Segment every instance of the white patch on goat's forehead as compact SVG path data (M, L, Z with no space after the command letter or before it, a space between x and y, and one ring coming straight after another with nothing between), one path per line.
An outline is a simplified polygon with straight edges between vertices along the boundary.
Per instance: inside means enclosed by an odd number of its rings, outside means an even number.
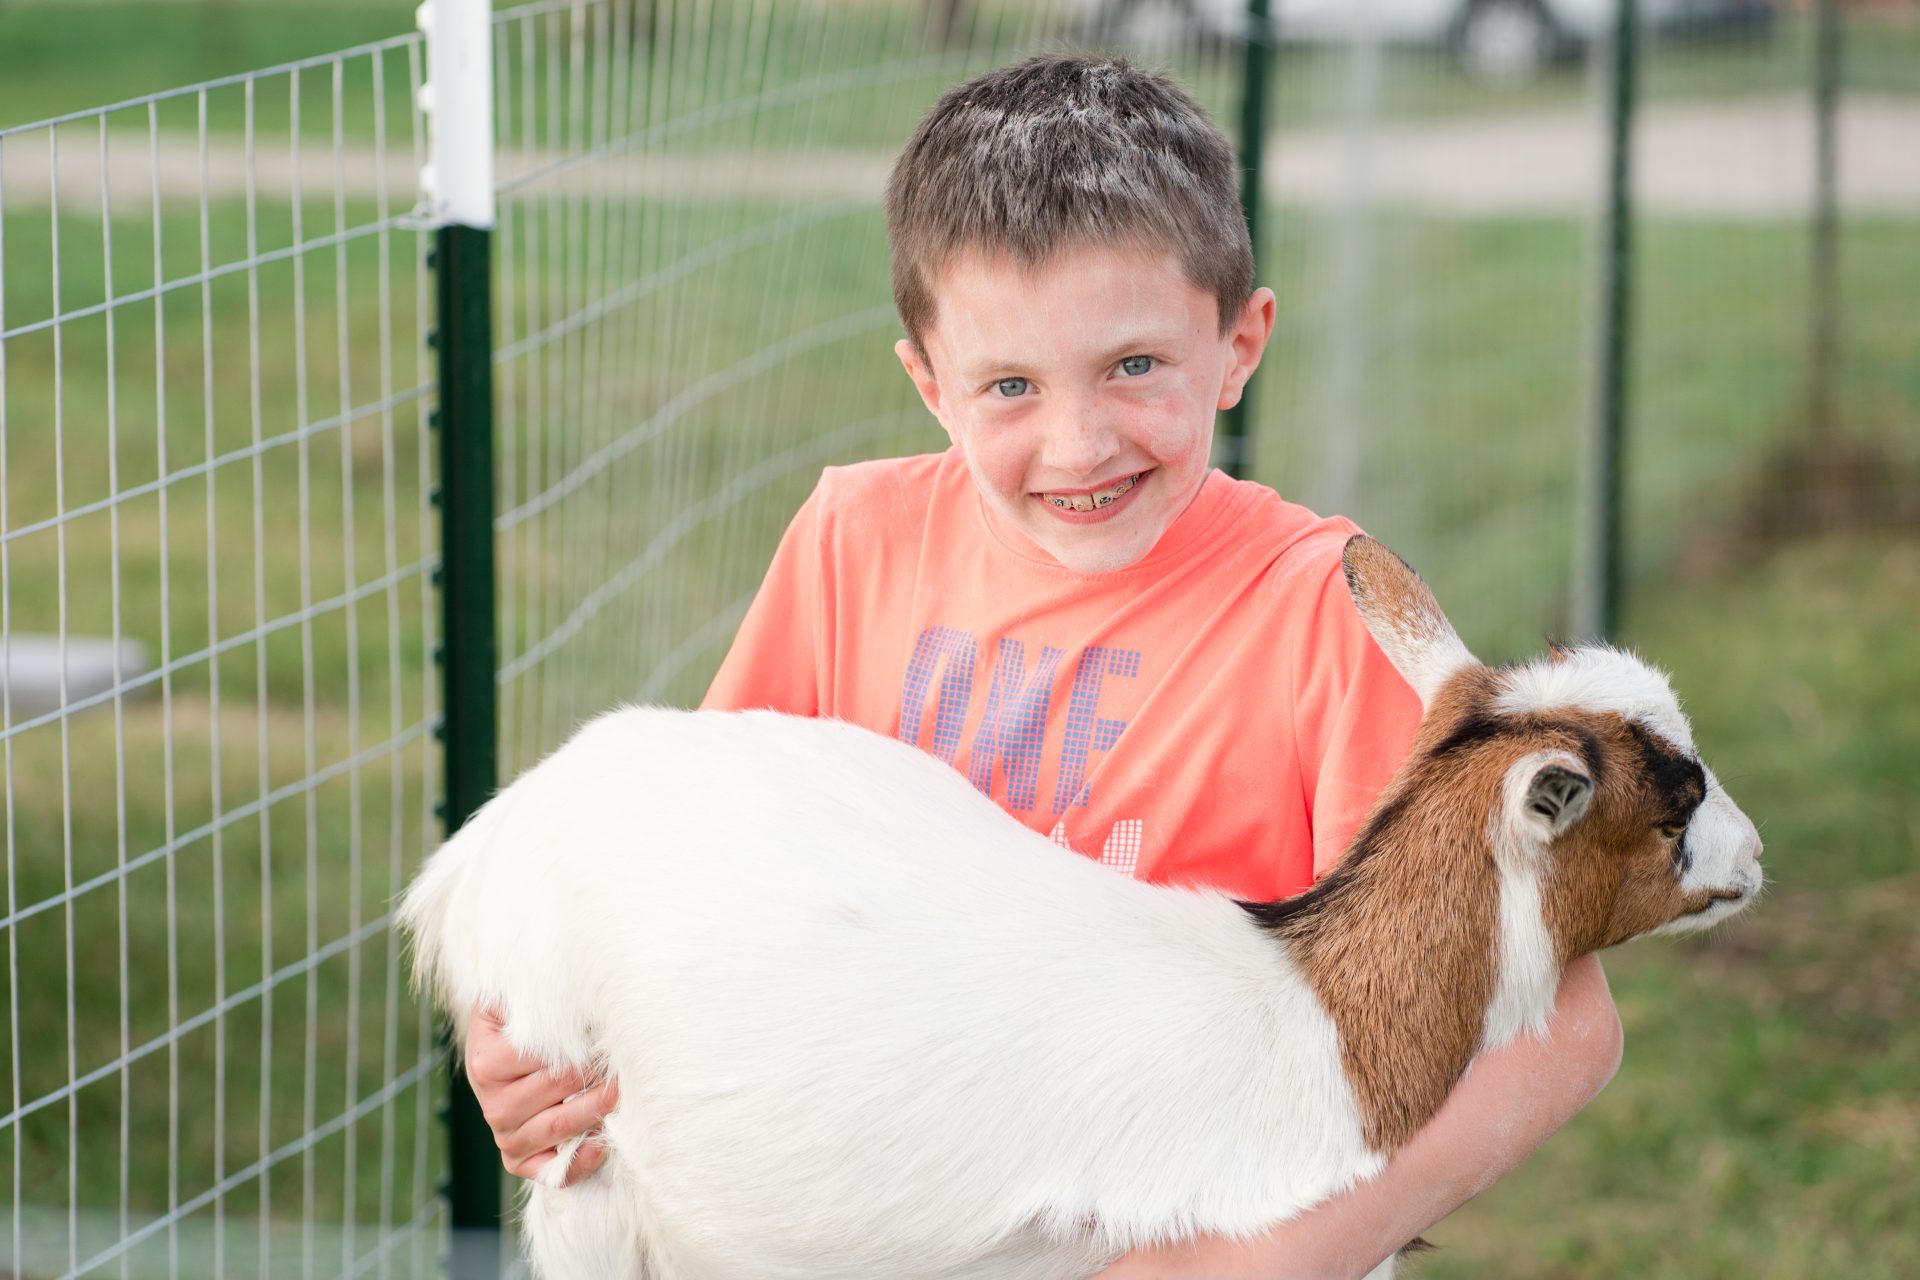
M1596 712L1615 712L1665 739L1668 745L1690 757L1696 753L1691 729L1666 676L1631 653L1600 645L1572 650L1558 660L1541 659L1504 670L1503 688L1493 704L1497 711L1512 714L1574 708Z

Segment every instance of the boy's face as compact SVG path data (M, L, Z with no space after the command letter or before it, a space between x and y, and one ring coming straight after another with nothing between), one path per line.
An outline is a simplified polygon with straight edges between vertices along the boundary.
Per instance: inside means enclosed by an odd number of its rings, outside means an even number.
M1172 254L1090 246L1063 249L1032 270L1002 256L964 255L935 280L936 319L924 336L925 362L904 339L895 348L927 406L962 452L995 529L1080 572L1122 569L1144 557L1197 494L1207 473L1215 412L1236 404L1271 331L1275 305L1270 289L1255 291L1231 331L1221 334L1216 297L1191 285Z

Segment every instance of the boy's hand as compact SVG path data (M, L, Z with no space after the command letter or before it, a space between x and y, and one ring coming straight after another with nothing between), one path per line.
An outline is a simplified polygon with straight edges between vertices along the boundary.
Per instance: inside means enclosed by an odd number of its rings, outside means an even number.
M558 1070L516 1050L502 1033L502 1023L491 1011L474 1006L463 1053L467 1076L501 1153L505 1169L515 1176L532 1179L556 1156L558 1144L593 1131L618 1102L618 1081L592 1082L576 1069ZM566 1175L565 1184L569 1185L593 1173L606 1159L605 1147L590 1140L581 1147Z

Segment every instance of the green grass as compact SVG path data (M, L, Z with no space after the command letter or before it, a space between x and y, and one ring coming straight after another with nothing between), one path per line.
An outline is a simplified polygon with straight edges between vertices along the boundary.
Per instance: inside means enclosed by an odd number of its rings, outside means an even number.
M1609 1089L1525 1167L1429 1235L1443 1248L1413 1276L1548 1278L1625 1275L1674 1278L1909 1277L1920 1270L1920 1084L1920 952L1912 922L1920 912L1920 811L1920 640L1913 601L1920 600L1920 541L1910 538L1819 539L1756 556L1708 582L1666 582L1636 594L1632 642L1673 671L1705 754L1764 833L1770 892L1746 917L1698 941L1634 944L1604 959L1626 1030L1626 1062Z
M1404 213L1379 219L1380 262L1363 312L1373 335L1360 400L1367 437L1359 471L1357 519L1414 559L1462 616L1463 635L1490 657L1532 653L1544 632L1570 633L1569 573L1591 413L1589 232L1568 219L1440 219ZM1662 582L1678 559L1737 519L1753 497L1759 461L1784 440L1803 434L1807 335L1804 231L1781 224L1717 224L1645 219L1639 227L1627 464L1628 571ZM1839 240L1847 339L1840 414L1850 431L1910 454L1920 434L1920 315L1907 301L1920 286L1920 257L1910 220L1849 218ZM1320 468L1328 426L1321 394L1330 326L1321 305L1319 226L1302 222L1277 262L1281 316L1256 389L1261 417L1253 445L1257 478L1314 507L1327 504Z
M300 289L290 262L258 271L258 358L244 274L220 280L112 309L112 358L104 315L6 343L4 486L12 531L147 485L152 491L11 540L5 551L7 621L16 633L125 634L177 662L218 642L234 644L213 661L203 657L125 702L15 734L6 745L8 910L28 909L100 876L113 880L14 925L5 957L23 1056L0 1067L7 1095L30 1103L146 1044L157 1049L15 1125L21 1184L31 1202L114 1211L124 1176L134 1217L196 1194L355 1105L422 1053L418 1013L386 933L343 944L376 918L437 836L427 621L426 540L420 470L423 404L342 415L381 398L383 354L395 364L395 391L417 379L413 235L399 234L386 252L398 323L385 347L378 319L382 250L376 238L302 256ZM407 1219L433 1188L412 1178L415 1125L426 1094L414 1088L270 1173L270 1213L375 1223L385 1206ZM60 309L66 314L107 299L106 248L114 254L113 298L153 285L153 228L142 219L60 219ZM7 214L6 317L20 325L54 314L52 223L43 210ZM169 212L160 222L162 280L199 269L198 216ZM244 210L228 201L210 210L213 264L243 256ZM395 585L297 624L296 613L398 569ZM269 979L274 985L166 1045L167 1029ZM291 209L264 204L258 233L263 250L292 243ZM317 434L190 474L215 459L328 418ZM383 1207L380 1176L387 1143L395 1144L399 1182ZM258 1180L243 1183L228 1208L249 1215L260 1207ZM260 814L230 815L276 790L282 797ZM306 236L330 225L331 210L312 210ZM305 342L289 320L304 296ZM338 953L301 971L319 947Z
M0 9L0 129L325 54L412 31L412 6L381 0L338 0L322 5L294 5L244 0L199 0L189 3L116 2L94 4L12 3ZM241 123L239 94L225 93L216 104L216 125L237 133ZM262 127L285 116L286 81L267 82L277 92L271 105L262 99ZM308 113L324 109L324 78L306 87L302 105ZM177 129L191 126L192 114L182 109L166 121ZM405 85L405 60L399 58L396 84Z

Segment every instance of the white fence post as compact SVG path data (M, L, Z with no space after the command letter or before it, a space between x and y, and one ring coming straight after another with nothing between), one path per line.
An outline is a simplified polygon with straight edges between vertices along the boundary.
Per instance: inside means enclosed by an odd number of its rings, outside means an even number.
M427 39L428 79L420 88L420 108L428 120L430 135L429 162L420 175L422 202L431 226L457 225L490 230L495 220L493 158L492 13L488 0L423 0L416 12L416 23Z

